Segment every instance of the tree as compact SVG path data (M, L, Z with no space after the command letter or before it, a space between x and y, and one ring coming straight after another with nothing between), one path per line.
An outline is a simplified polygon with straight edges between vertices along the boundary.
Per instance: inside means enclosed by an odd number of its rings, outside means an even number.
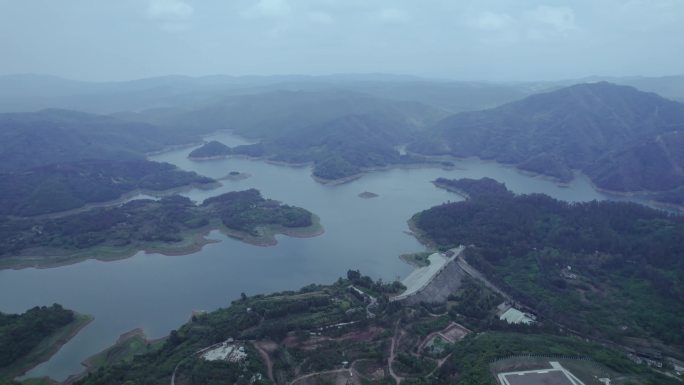
M358 270L351 270L351 269L347 271L347 277L350 281L354 282L359 280L361 277L360 271Z

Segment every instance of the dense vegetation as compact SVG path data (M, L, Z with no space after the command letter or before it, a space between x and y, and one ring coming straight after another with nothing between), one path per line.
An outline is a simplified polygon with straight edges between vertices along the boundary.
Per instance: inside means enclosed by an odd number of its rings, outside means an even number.
M187 198L179 196L164 197L159 200L135 200L117 207L99 208L59 218L33 219L0 218L0 255L5 256L21 255L42 250L72 254L89 248L107 246L115 249L140 248L150 244L172 244L182 241L192 230L223 224L226 228L255 236L259 236L259 228L263 226L304 227L312 225L312 214L304 209L281 204L276 201L264 199L256 189L237 192L231 192L208 199L200 205L196 205Z
M458 193L468 198L472 195L478 198L482 198L484 196L507 196L512 197L513 193L508 190L505 185L496 181L495 179L485 177L477 180L473 179L458 179L458 180L443 178L436 179L433 183L437 186L450 191Z
M243 136L261 140L260 143L229 148L213 143L201 147L189 156L197 158L233 154L267 158L271 160L289 163L314 163L314 176L328 181L352 176L367 168L381 167L394 164L420 162L423 158L401 156L394 146L410 141L424 129L446 115L445 111L415 102L392 100L374 97L364 94L340 90L319 90L315 91L282 91L230 97L209 106L195 110L154 110L132 117L157 124L161 124L181 132L204 132L229 128Z
M275 225L287 227L306 227L312 225L312 214L304 209L282 204L273 200L264 199L258 190L251 189L239 192L232 192L209 198L202 203L202 208L218 216L226 227L256 235L258 227L264 225Z
M454 346L451 357L438 373L437 378L433 383L449 383L473 385L493 385L498 384L491 373L491 361L501 358L518 355L533 355L591 357L595 361L618 373L637 376L639 380L631 383L638 384L661 385L678 384L679 380L655 373L645 367L635 365L625 357L610 350L577 338L566 337L543 334L525 334L505 332L486 332L471 338L467 338Z
M34 111L50 107L76 109L82 111L107 114L150 109L160 110L160 105L176 111L193 108L211 112L211 106L226 99L226 95L248 96L280 90L344 90L390 100L417 101L452 112L481 110L519 99L537 91L572 84L573 80L558 82L525 82L507 83L435 80L411 76L375 74L312 76L244 76L240 77L221 75L199 77L177 76L165 76L121 82L85 82L44 75L22 74L0 76L0 112L11 111ZM654 92L674 100L684 100L684 76L665 76L661 77L610 77L609 81L632 86L645 91Z
M211 141L206 143L200 147L192 151L188 156L189 158L194 159L198 159L219 157L228 155L231 153L231 149L223 143L216 141Z
M400 154L394 147L409 140L415 133L416 128L413 123L402 121L400 117L390 116L356 115L341 118L294 131L272 139L265 140L261 143L235 147L231 152L241 155L267 157L272 160L290 163L314 163L313 175L324 180L334 180L356 175L365 169L389 166L389 165L428 162L421 157Z
M608 154L595 164L587 168L586 172L602 187L619 191L638 191L646 189L665 192L664 194L678 195L679 199L684 199L681 193L684 186L684 173L681 168L684 163L684 130L666 133L647 139L624 150ZM656 200L661 200L657 195Z
M402 126L409 126L414 129L426 126L447 115L444 111L415 101L400 101L337 88L323 87L312 90L289 90L287 85L281 84L278 90L262 89L258 92L226 96L192 108L151 109L128 117L151 123L165 126L175 131L205 133L223 129L231 129L243 136L258 139L270 140L296 134L311 127L321 127L328 123L347 117L358 116L372 116L378 119L402 122Z
M448 304L440 305L451 308L444 316L432 316L422 305L406 306L396 302L388 302L387 296L396 293L396 286L373 281L354 270L349 270L347 277L330 286L310 285L297 292L288 292L250 297L243 295L228 308L193 317L191 321L172 333L161 348L153 352L137 356L133 360L103 367L79 381L78 385L144 385L168 384L176 367L175 383L179 385L218 383L228 378L233 383L290 383L308 374L321 373L316 383L335 383L335 375L355 371L349 383L388 384L395 383L387 371L389 361L395 372L404 377L403 383L420 384L495 385L496 381L491 370L491 364L500 358L519 355L580 356L589 358L587 365L612 370L611 378L618 376L641 385L671 385L679 381L656 373L645 366L637 366L621 354L580 338L546 334L539 328L510 326L504 323L492 324L492 308L499 298L474 281L455 294L457 306L479 303L483 313L468 316L481 321L473 326L474 332L454 344L444 340L438 349L419 349L432 333L442 330L461 318L461 307L453 308ZM247 358L242 364L220 361L208 362L195 352L231 337L246 348ZM378 295L373 317L369 317L364 309L368 303L350 284L368 293L367 287ZM263 356L272 362L272 382ZM484 327L492 326L503 331L485 331ZM396 350L394 358L390 357L390 349Z
M566 182L573 178L573 170L580 170L590 176L599 187L615 191L669 191L684 184L684 175L681 170L684 165L684 135L677 131L684 128L684 104L665 99L655 94L642 92L630 87L603 83L576 85L550 92L539 94L489 110L461 113L443 120L409 147L412 151L429 154L449 154L462 157L475 156L516 165L522 169L555 177Z
M87 204L110 201L119 198L124 194L138 189L156 191L161 191L188 185L208 185L216 181L193 172L183 171L170 164L152 162L144 160L88 160L74 162L53 164L18 172L0 174L0 215L29 216L63 211L82 207Z
M161 150L166 146L184 144L193 141L194 137L183 134L178 134L149 124L129 122L106 116L93 115L74 111L58 110L45 110L41 112L0 114L0 171L6 172L27 169L50 164L77 161L87 159L144 159L144 153Z
M35 307L22 314L5 314L0 312L0 373L2 373L2 369L11 365L34 349L45 339L54 333L59 329L74 321L75 317L73 312L65 309L57 303L49 307Z
M475 244L468 254L468 261L515 298L532 307L541 315L585 335L606 338L623 343L631 337L654 337L680 350L684 344L684 243L684 219L631 203L603 202L567 203L539 194L515 196L508 192L500 193L501 186L494 188L493 193L481 193L492 181L461 180L448 183L466 192L472 197L465 201L437 206L416 215L412 220L425 238L445 248L460 244Z
M249 373L240 383L249 380L252 375L259 373L266 378L265 365L251 345L247 345L249 357L246 370L237 365L224 362L209 363L196 357L193 353L202 348L232 338L240 340L261 339L280 341L290 331L299 331L301 336L330 324L362 320L366 312L346 312L349 306L343 307L333 301L334 297L329 289L313 285L298 292L280 293L267 296L246 297L233 303L229 308L198 316L177 331L173 331L162 348L156 352L137 357L132 363L125 363L104 368L82 380L79 384L136 384L143 385L168 384L175 366L180 363L177 383L190 384L211 383L228 378L238 379L234 372ZM288 366L288 361L296 358L289 355L306 353L294 350L289 351L283 347L283 351L275 351L276 357L281 357L276 364L276 372L292 373L293 368ZM334 364L327 360L338 358L319 356L309 364L314 368ZM334 290L345 292L345 287L340 285Z

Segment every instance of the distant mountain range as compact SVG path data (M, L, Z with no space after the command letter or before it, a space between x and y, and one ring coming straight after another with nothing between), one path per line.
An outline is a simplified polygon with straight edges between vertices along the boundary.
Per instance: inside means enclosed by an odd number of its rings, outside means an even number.
M333 180L352 176L368 168L381 167L406 161L394 147L413 140L425 129L447 115L447 111L418 102L380 98L361 93L339 90L320 90L316 91L276 91L259 94L227 97L208 105L193 109L158 109L128 114L118 114L119 118L142 121L164 127L174 132L200 134L222 129L230 129L243 136L260 140L257 144L242 146L213 155L238 154L290 163L314 163L314 175L322 179ZM195 153L191 157L202 157L203 149Z
M112 201L137 190L159 192L185 186L209 186L217 181L191 172L181 170L170 164L139 160L83 160L74 162L52 164L18 172L0 173L0 215L29 216L52 213L80 208L88 204Z
M468 82L427 79L411 76L374 74L314 76L285 75L281 76L244 76L240 77L221 75L199 77L179 76L167 76L119 82L94 82L74 81L53 76L25 74L0 76L0 112L35 111L47 108L71 109L103 114L164 108L193 108L210 105L227 97L259 94L277 91L329 91L333 90L360 93L379 98L410 101L417 101L454 112L491 107L526 96L537 89L527 84L502 84L483 82Z
M144 159L144 153L160 150L171 145L187 144L198 139L186 134L169 132L169 130L144 123L125 121L108 116L96 115L73 111L52 109L31 113L10 113L0 114L0 171L9 171L26 169L58 162L66 162L87 159Z
M588 175L599 188L621 192L651 192L656 201L684 204L683 150L684 105L643 90L656 91L670 98L684 100L684 76L653 78L612 78L615 82L635 85L641 89L587 79L590 83L566 86L573 81L516 83L454 82L407 76L362 75L243 77L220 76L200 77L169 76L124 82L89 83L35 75L0 76L0 108L18 108L17 104L26 102L25 109L46 106L70 107L112 115L101 115L54 109L31 112L0 114L0 171L20 170L43 165L87 159L141 159L145 153L171 145L192 143L203 134L228 128L240 135L260 141L256 144L221 150L225 153L245 155L285 162L314 164L314 175L327 181L350 177L364 170L391 165L426 161L424 155L475 156L515 165L521 169L570 181L578 170ZM396 147L408 143L409 155L401 155Z
M140 189L158 191L189 185L207 185L216 181L193 173L179 170L173 165L147 161L145 153L164 149L168 146L184 144L200 140L190 135L174 133L166 129L143 123L124 121L112 117L65 110L44 110L36 113L12 113L0 114L0 215L30 216L80 208L90 203L99 203L118 199L124 194Z
M428 126L449 114L447 111L418 102L387 99L371 96L363 93L334 89L287 91L286 90L270 91L254 94L226 96L207 103L176 108L163 108L146 110L136 113L122 113L115 115L122 119L144 122L170 128L179 132L207 133L222 129L230 129L243 136L262 139L271 139L307 130L309 127L352 115L368 115L391 118L397 121L401 120L418 129Z
M475 156L515 165L521 169L555 177L562 181L572 180L574 169L586 173L599 188L621 192L665 192L684 186L684 132L684 105L631 87L602 82L576 85L532 96L488 110L460 113L444 119L431 128L426 135L408 147L416 153L437 155L446 154L461 157ZM657 200L668 201L662 195L656 195Z
M542 91L556 89L579 83L603 81L632 86L644 91L655 92L667 98L684 102L684 76L646 77L593 77L550 82L546 81L508 82L463 81L423 78L415 76L379 74L343 74L319 76L289 75L267 76L237 76L219 75L196 77L173 75L126 81L94 82L70 80L54 76L29 74L0 76L0 112L35 111L47 108L71 109L102 114L131 111L137 112L159 108L185 108L211 104L227 96L252 95L276 91L308 91L339 90L362 93L379 98L419 102L454 113L490 108Z

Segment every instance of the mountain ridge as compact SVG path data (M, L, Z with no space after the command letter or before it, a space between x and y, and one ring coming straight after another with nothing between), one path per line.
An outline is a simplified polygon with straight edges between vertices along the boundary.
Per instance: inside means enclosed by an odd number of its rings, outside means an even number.
M571 181L576 170L586 173L599 188L619 192L666 191L684 185L684 179L675 184L667 181L668 175L679 175L684 162L684 157L673 143L679 143L679 131L684 128L684 104L630 87L603 82L576 85L535 95L488 110L461 113L445 118L428 130L429 135L409 145L409 151L430 155L451 155L459 157L475 156L517 166L522 169L554 177L564 182ZM651 147L660 149L658 160L639 150L646 143L652 143ZM644 174L648 170L658 170L658 175L650 177ZM629 169L641 174L635 176Z

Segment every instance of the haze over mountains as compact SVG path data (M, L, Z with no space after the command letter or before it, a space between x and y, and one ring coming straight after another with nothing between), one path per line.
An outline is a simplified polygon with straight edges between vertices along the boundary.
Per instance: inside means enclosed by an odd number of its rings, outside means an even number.
M119 82L91 82L72 80L46 75L21 74L0 76L0 112L34 111L46 108L72 109L103 114L125 111L140 111L148 109L180 106L191 107L213 102L227 96L254 94L280 90L309 91L336 89L365 93L372 96L389 99L418 101L452 112L459 112L494 107L546 89L554 89L579 83L604 81L631 86L675 100L684 101L684 76L646 77L594 77L548 82L515 82L463 81L423 78L414 76L373 74L313 76L297 75L257 76L232 76L222 75L195 77L174 75Z
M567 182L573 178L573 170L580 170L590 176L599 187L619 192L665 191L680 187L684 182L682 150L680 129L684 129L684 104L665 99L655 94L643 92L631 87L600 82L577 85L531 96L493 109L458 114L443 120L433 127L429 134L409 147L413 151L430 154L447 154L462 157L475 156L515 165L522 169L555 177Z
M34 112L0 114L2 170L11 171L49 164L87 159L139 159L147 152L200 140L201 135L226 128L258 142L226 150L221 154L250 156L294 164L313 163L313 175L326 181L352 177L366 170L394 165L435 161L421 155L475 156L515 165L521 169L550 176L567 183L577 170L587 174L598 187L616 192L650 192L653 200L676 204L684 202L684 155L681 150L684 105L671 99L684 98L684 77L643 78L612 78L616 82L637 85L640 89L601 81L567 86L571 81L526 83L457 82L396 75L357 75L244 77L219 76L199 77L170 76L124 82L96 83L73 81L50 76L20 75L0 77L0 97L12 101L0 104L5 109L51 109ZM402 155L397 148L407 143L410 153ZM90 113L60 110L54 107L81 109ZM644 90L661 92L671 100Z
M320 385L491 385L495 384L681 385L684 375L684 19L684 0L479 0L418 2L409 0L140 0L0 1L0 289L0 385Z
M649 200L681 208L684 203L684 105L673 97L680 89L668 81L640 78L642 89L603 81L575 83L464 83L396 76L369 76L210 78L166 77L118 83L87 83L29 76L0 79L10 86L0 92L13 101L2 106L26 111L0 113L0 235L5 239L0 266L16 268L78 262L91 255L122 259L141 249L190 254L209 242L202 235L217 228L252 244L274 244L274 235L315 236L323 231L315 212L263 198L258 190L232 191L237 180L211 179L199 174L215 166L239 175L243 170L232 168L236 157L294 165L310 164L312 177L319 183L342 183L383 168L428 166L450 169L466 157L490 160L567 183L581 173L589 177L596 187L614 192L636 194ZM437 181L437 185L472 194L468 201L436 206L414 217L413 227L420 238L446 248L476 242L478 247L491 247L478 234L489 234L502 243L489 264L474 260L469 262L540 316L546 328L569 327L584 336L642 349L629 338L639 336L673 357L681 352L681 337L674 331L681 308L671 314L667 304L681 295L677 242L681 229L679 217L634 204L609 202L565 203L537 194L516 196L495 180ZM630 288L601 302L600 309L627 303L626 297L639 298L638 308L658 317L659 322L643 322L640 311L625 311L611 317L578 299L567 315L561 298L584 286L569 279L596 280L618 264L628 266L601 285L590 283L596 290L617 291L625 281ZM445 305L446 317L480 331L503 327L491 311L500 300L467 281L457 292L457 309ZM525 281L540 260L528 253L533 232L542 256L544 273L523 291L500 280L504 273ZM198 173L150 160L150 153L191 145L196 149L176 149L187 168L197 165ZM198 203L172 193L190 187L231 189ZM639 248L658 255L636 260L647 268L627 263L624 256L632 247L624 239L639 230ZM168 383L167 364L152 363L140 371L159 375L155 383ZM212 139L231 136L207 135L225 130L249 140L249 144L235 145ZM625 248L611 251L611 265L593 263L606 244ZM386 325L397 325L393 308L385 298L381 308ZM118 382L105 371L85 379L97 384ZM127 198L141 191L165 196L159 200ZM488 297L488 301L465 305L460 302L469 295ZM181 346L169 342L164 349L173 357ZM590 327L595 316L601 318L601 329ZM425 373L406 370L405 374L420 377ZM457 276L444 278L459 287ZM668 281L667 262L675 271ZM577 262L577 249L583 253L584 262ZM356 319L341 310L344 321ZM668 98L648 90L661 90ZM487 379L487 370L477 375Z
M159 127L148 124L120 120L113 117L66 110L48 109L37 112L13 113L0 114L0 169L5 171L18 170L59 162L87 159L142 159L145 152L157 151L171 145L186 144L194 139L190 135L174 133Z

